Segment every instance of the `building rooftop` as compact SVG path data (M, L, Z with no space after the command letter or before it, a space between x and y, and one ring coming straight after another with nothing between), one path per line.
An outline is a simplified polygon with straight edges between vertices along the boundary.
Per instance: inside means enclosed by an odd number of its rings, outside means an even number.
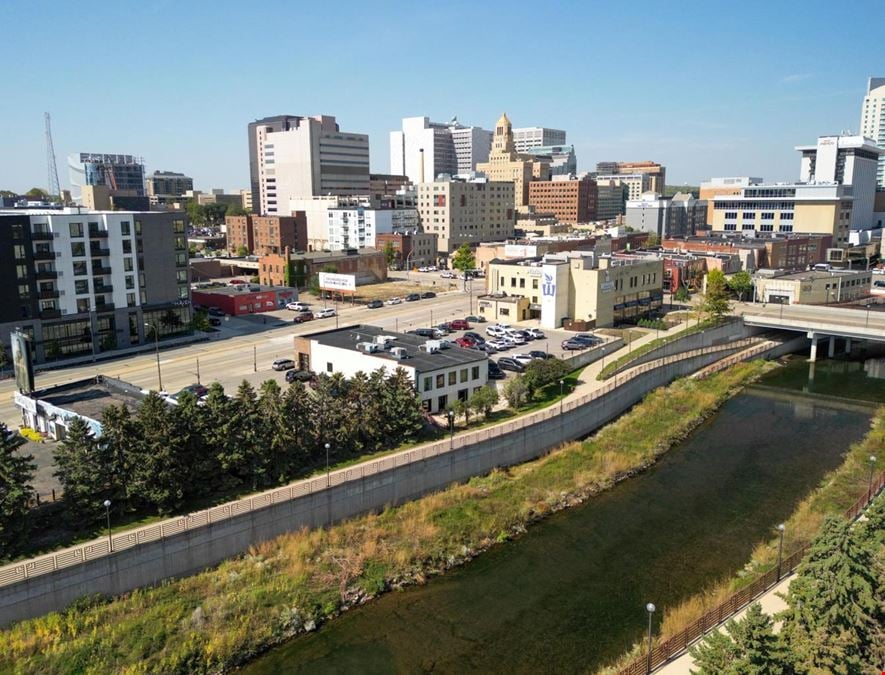
M797 272L786 272L785 270L761 269L756 274L761 277L791 280L810 280L845 277L866 274L870 274L870 271L858 270L809 270Z
M483 352L462 348L453 344L447 349L442 349L434 353L429 353L419 350L420 346L428 342L427 338L407 333L400 333L370 325L359 324L305 335L303 337L323 345L359 352L357 343L374 342L376 337L381 336L392 338L392 342L388 347L404 347L408 358L398 359L388 351L383 350L366 355L375 358L385 359L414 369L420 372L425 372L484 361L489 357Z
M98 375L96 378L78 381L34 392L31 397L41 402L70 411L78 415L101 421L104 410L113 405L122 405L134 413L145 395L138 388L116 379Z
M337 251L290 252L290 259L296 259L319 260L332 260L343 259L360 255L373 255L379 253L378 249L368 248L352 249Z
M219 286L215 287L195 288L194 292L228 296L235 296L247 293L252 293L267 292L285 290L295 290L282 286L275 286L247 283L242 284Z

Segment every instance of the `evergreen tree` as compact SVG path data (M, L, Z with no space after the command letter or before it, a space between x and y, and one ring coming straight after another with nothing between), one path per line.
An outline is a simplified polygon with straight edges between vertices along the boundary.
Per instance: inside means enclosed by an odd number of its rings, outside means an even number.
M215 382L210 385L202 410L200 432L203 438L208 453L212 458L212 462L216 468L214 473L217 477L213 486L213 490L225 490L239 484L239 479L234 475L232 456L236 451L236 439L229 434L229 427L234 416L235 402L228 398L219 382Z
M6 425L0 421L0 559L6 559L17 551L28 531L30 503L34 496L34 491L30 484L36 467L30 455L25 456L18 453L18 449L25 443L24 439L10 432Z
M296 442L286 409L282 391L275 380L267 380L262 384L257 405L260 424L258 431L261 437L259 444L261 455L259 459L260 475L265 485L275 485L286 481L290 476L290 454Z
M131 491L140 502L156 509L158 513L167 514L179 508L183 502L186 473L180 463L174 429L173 418L168 404L153 390L142 401L137 412L136 421L138 435L130 441L132 476Z
M388 426L387 438L391 447L414 440L418 435L423 427L423 419L420 406L420 400L408 375L404 369L398 368L386 379L383 397Z
M188 389L177 396L177 404L169 410L172 436L175 444L176 460L182 471L183 495L188 499L207 494L212 490L208 478L214 474L216 467L213 455L208 447L203 432L205 428L203 407L199 405L196 395Z
M55 475L62 485L64 501L68 509L67 513L77 520L93 521L103 514L102 503L106 500L116 496L111 487L111 475L112 467L105 456L110 445L98 443L87 423L82 418L76 417L71 420L64 439L56 448L54 454Z
M851 525L840 517L828 516L802 564L787 597L789 607L784 613L783 635L796 660L797 672L859 673L870 666L877 616L881 617L881 608L876 599L877 580L871 552L852 535Z
M241 482L255 489L263 482L265 467L263 459L265 452L263 446L257 395L251 384L244 379L238 388L237 393L233 400L233 415L226 426L226 432L230 440L226 461L226 469L238 477Z
M132 462L137 459L131 451L132 440L138 437L137 423L126 406L121 404L108 406L102 413L102 435L98 440L102 447L102 454L110 466L109 476L111 489L109 498L115 506L122 510L131 507L138 498L131 492L132 478Z
M744 617L739 621L731 620L725 626L725 632L716 631L690 651L701 674L758 675L778 675L792 672L787 652L781 642L773 631L773 620L763 612L759 603L754 603L748 609Z
M303 383L297 381L290 384L283 395L283 409L292 437L292 443L287 454L287 476L293 477L308 465L314 449L317 443L310 418L310 406L309 395Z
M350 412L346 404L348 385L341 373L333 373L332 375L320 374L311 398L311 412L310 416L315 433L316 444L313 465L319 465L325 462L325 442L330 444L330 457L344 457L351 446L353 428L349 420Z
M380 440L376 432L376 427L368 417L370 407L369 403L375 394L371 388L372 384L368 376L359 370L348 382L346 404L349 411L345 421L350 426L347 435L354 440L352 450L354 454L360 454L376 451L376 443Z

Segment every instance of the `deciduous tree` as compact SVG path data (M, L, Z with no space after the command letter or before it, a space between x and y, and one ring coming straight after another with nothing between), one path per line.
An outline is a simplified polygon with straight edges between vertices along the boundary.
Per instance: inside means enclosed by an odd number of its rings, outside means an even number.
M525 383L522 375L519 375L509 380L505 384L503 393L508 402L509 406L514 409L519 408L527 402L529 394L529 390Z
M739 300L743 301L745 295L749 294L753 289L753 283L752 276L745 270L741 270L730 277L727 282L728 288L737 295Z
M488 418L494 406L498 404L500 398L497 389L494 385L487 385L478 389L469 399L470 406L476 411L484 416L484 418Z
M721 270L713 269L707 274L706 289L702 309L713 318L719 320L730 311L731 307L729 302L725 275Z

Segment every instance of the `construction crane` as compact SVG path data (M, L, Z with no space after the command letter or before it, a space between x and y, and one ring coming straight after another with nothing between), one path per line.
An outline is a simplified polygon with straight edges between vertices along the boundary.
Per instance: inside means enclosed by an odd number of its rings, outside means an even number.
M45 112L44 114L47 160L48 182L48 191L51 196L58 198L61 194L51 129L51 121L49 112Z

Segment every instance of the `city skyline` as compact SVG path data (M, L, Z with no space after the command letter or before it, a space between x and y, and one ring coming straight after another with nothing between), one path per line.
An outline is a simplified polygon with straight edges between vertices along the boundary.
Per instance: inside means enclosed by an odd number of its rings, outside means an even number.
M136 6L55 7L49 3L14 4L4 13L7 25L30 25L52 49L34 50L34 30L13 33L0 47L0 57L7 65L6 96L0 106L0 156L14 159L0 167L0 189L24 190L47 185L42 113L50 112L62 188L70 187L64 157L82 151L144 156L148 175L156 170L180 171L194 178L196 189L239 190L250 186L246 124L269 115L334 115L345 129L369 135L371 172L389 172L388 133L399 128L402 118L421 115L490 129L504 111L516 127L543 126L565 130L578 158L578 171L592 170L598 161L655 161L667 166L669 184L694 184L717 175L762 175L768 180L796 180L795 146L847 130L857 133L867 80L885 60L885 48L872 40L848 50L809 50L808 45L830 42L832 28L819 18L828 7L821 2L772 6L752 2L722 23L719 8L696 3L676 14L663 7L631 8L566 5L544 11L552 26L541 46L549 51L549 58L528 60L518 46L537 31L538 7L525 3L508 4L506 9L451 3L444 8L391 4L354 22L348 31L330 24L322 7L289 8L271 3L260 15L233 3L179 7L163 1ZM119 39L83 40L96 31L91 7L102 14L102 32ZM851 4L860 16L876 9L873 1ZM82 52L85 47L90 59L58 60L58 55ZM236 34L212 29L213 21L238 28ZM345 1L340 10L356 15L360 6ZM36 16L52 16L54 21L33 25Z

